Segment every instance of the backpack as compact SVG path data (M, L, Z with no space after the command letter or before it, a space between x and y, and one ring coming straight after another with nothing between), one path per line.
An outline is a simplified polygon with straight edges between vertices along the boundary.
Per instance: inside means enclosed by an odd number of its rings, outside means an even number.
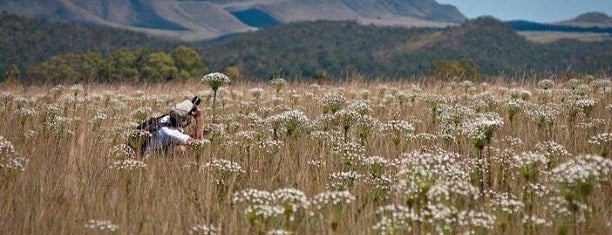
M159 121L167 115L162 115L157 117L152 117L146 120L137 126L135 131L130 134L129 141L128 145L134 150L139 152L141 156L144 156L146 148L149 144L154 133L160 128L168 125Z
M156 117L152 117L138 125L136 128L136 130L142 131L146 131L150 133L154 133L156 131L161 127L164 126L160 121L165 115L161 115L163 116Z

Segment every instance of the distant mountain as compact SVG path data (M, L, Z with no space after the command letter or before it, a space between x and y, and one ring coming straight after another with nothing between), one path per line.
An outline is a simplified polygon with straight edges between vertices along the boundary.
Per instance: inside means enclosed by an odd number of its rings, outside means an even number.
M221 71L229 66L237 66L245 77L266 78L272 75L279 75L289 78L310 78L322 70L332 78L346 77L347 73L357 72L368 77L409 78L427 74L438 60L472 60L481 73L491 75L500 73L511 74L527 72L555 72L568 70L593 73L610 71L612 40L586 43L574 40L561 40L553 43L535 44L522 37L504 23L492 18L485 17L465 22L459 26L444 28L424 28L382 27L346 21L315 21L290 23L267 27L257 31L240 34L213 41L198 42L187 44L198 49L210 71ZM71 53L98 53L104 56L121 46L142 52L167 51L178 44L174 41L166 41L139 33L90 24L82 25L63 23L53 23L4 14L0 14L0 57L0 75L12 64L18 65L24 75L27 69L55 55Z
M170 0L108 0L92 1L70 0L0 0L0 10L12 14L48 20L91 23L120 28L183 40L192 41L215 38L225 35L252 31L262 27L301 21L326 20L351 20L366 24L382 25L441 27L460 23L466 19L454 6L438 4L435 0L271 0L204 0L200 1Z
M583 27L595 27L608 28L612 28L612 17L611 17L604 13L598 12L589 12L580 15L570 20L564 21L557 23L558 24L563 25Z
M564 39L574 39L582 41L605 41L612 40L612 18L602 13L593 12L583 14L571 20L554 23L541 23L522 20L509 21L505 23L510 27L517 31L523 36L532 41L542 43L552 42Z
M589 33L612 33L612 25L607 27L597 26L588 26L584 25L582 26L578 26L559 24L546 24L520 20L512 21L505 22L508 26L518 31L547 31L566 32Z

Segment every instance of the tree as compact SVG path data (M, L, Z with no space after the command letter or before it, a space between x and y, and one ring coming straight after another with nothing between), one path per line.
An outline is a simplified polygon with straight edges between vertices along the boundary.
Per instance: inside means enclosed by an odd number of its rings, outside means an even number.
M66 54L54 56L35 66L29 67L27 71L28 76L33 79L44 80L49 83L71 82L75 82L79 80L81 76L75 69L74 65L79 63L78 59L76 54L70 53Z
M242 73L240 67L237 65L233 65L226 67L223 71L223 73L227 75L233 81L237 81L241 80L242 76Z
M5 73L3 79L3 83L9 85L19 84L21 80L21 75L19 70L17 66L13 64Z
M467 79L469 80L473 80L477 79L478 74L478 70L475 63L471 59L461 58L463 59L449 60L441 59L436 61L432 70L432 74L437 77L442 78L447 80L452 79L458 79L463 80Z
M98 80L98 77L103 68L104 60L100 53L95 53L77 54L70 53L66 54L54 56L35 66L30 67L27 69L27 73L30 78L44 80L45 78L46 82L57 83L65 82L70 83L82 81L91 81Z
M74 69L80 74L80 80L85 80L89 82L93 81L97 81L101 78L99 76L105 62L100 53L88 53L84 54L77 55L75 59L75 66L78 66Z
M321 82L327 79L328 75L327 76L327 71L324 69L319 69L315 70L315 71L313 75L313 79L318 83L322 83Z
M139 74L138 68L136 66L137 55L132 51L126 48L122 47L114 51L109 55L105 68L104 77L112 81L132 81L138 78Z
M172 57L166 53L162 52L154 52L149 54L142 65L141 72L142 77L150 81L163 81L170 80L176 78L178 74L178 70Z
M178 77L181 79L187 79L200 76L206 73L207 69L205 68L200 55L198 52L191 48L183 45L175 47L171 52L171 55L175 63L178 70Z

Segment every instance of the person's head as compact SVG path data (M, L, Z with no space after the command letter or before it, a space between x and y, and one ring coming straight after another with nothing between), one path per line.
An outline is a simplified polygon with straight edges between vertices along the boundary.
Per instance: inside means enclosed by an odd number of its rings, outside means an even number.
M190 122L190 118L191 112L194 108L194 104L189 100L186 100L174 105L171 110L170 113L170 117L175 120L177 125L181 127L186 127Z

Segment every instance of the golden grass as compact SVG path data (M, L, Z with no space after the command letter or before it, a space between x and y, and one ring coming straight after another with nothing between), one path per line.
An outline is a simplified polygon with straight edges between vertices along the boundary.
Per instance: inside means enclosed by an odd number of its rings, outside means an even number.
M505 123L495 131L491 142L483 151L484 157L511 160L511 156L526 151L536 151L535 145L548 139L563 146L573 155L561 158L550 168L542 168L536 181L553 192L535 198L532 213L546 220L551 225L530 227L522 224L521 219L528 213L526 207L506 219L488 204L492 199L486 195L468 202L470 209L495 216L495 223L488 229L457 225L445 233L473 231L483 234L556 234L560 232L587 234L612 234L612 192L609 171L588 198L586 220L574 226L572 219L554 214L548 204L557 186L545 177L551 168L581 154L604 154L611 146L588 143L590 137L612 131L612 88L608 80L607 86L599 87L590 79L556 84L548 95L538 89L536 82L477 84L395 82L378 83L361 81L318 86L302 83L289 83L276 94L273 86L263 83L244 83L227 86L220 94L218 106L213 110L226 132L221 136L206 135L212 141L203 149L201 165L218 158L230 160L240 164L245 173L225 176L226 184L216 185L221 176L202 166L189 168L184 165L196 160L194 154L163 156L156 154L144 160L145 168L133 170L117 170L110 167L116 159L109 158L110 149L126 142L127 136L145 113L150 116L166 112L172 104L195 95L206 97L204 119L207 128L211 124L213 111L210 107L211 93L205 84L126 85L85 85L81 87L56 87L42 86L1 88L0 93L0 135L13 144L17 153L30 161L23 172L11 171L3 168L0 189L0 234L94 234L111 232L84 227L90 219L109 220L118 227L118 234L186 234L195 225L213 225L221 229L221 234L258 234L278 227L299 234L375 234L373 227L381 217L375 213L379 207L391 204L401 205L424 211L428 198L414 204L392 189L399 181L392 180L391 189L379 198L374 184L367 181L370 170L360 164L347 165L343 159L333 154L332 145L344 142L342 138L333 143L321 144L320 140L311 137L311 132L325 130L320 126L303 128L291 137L279 129L280 148L270 154L256 147L257 140L243 140L236 135L242 131L254 131L262 141L273 139L273 133L267 125L256 125L242 114L257 114L263 119L287 110L300 109L313 121L325 112L320 99L329 93L340 93L350 101L366 99L372 109L370 115L382 123L403 119L415 126L412 135L402 135L397 145L390 134L374 129L366 141L361 141L353 129L349 129L348 139L365 145L363 157L380 156L389 160L402 158L402 153L447 151L459 154L458 162L466 163L480 154L468 137L457 133L452 140L429 140L415 136L420 133L438 134L440 119L434 122L434 111L443 106L468 107L480 113L497 111ZM342 171L355 171L363 176L345 188L357 198L353 203L326 211L318 211L311 207L291 221L280 215L263 224L256 224L245 216L246 205L233 202L233 194L249 188L271 191L283 188L294 188L302 191L311 199L319 193L329 190L330 174ZM515 167L490 160L490 179L485 186L487 190L510 193L523 202L527 201L524 188L527 184ZM505 104L510 96L512 87L530 90L529 104L510 122ZM540 104L558 107L562 111L549 127L540 127L525 113ZM579 113L573 117L568 104L571 99L592 99L597 101L587 114ZM434 222L410 223L413 234L436 233ZM515 177L508 180L506 188L499 180L502 170ZM605 123L580 129L579 124L595 120ZM326 133L342 133L342 126L332 124ZM264 89L259 99L253 98L251 89L258 87ZM397 168L387 167L384 173L395 179ZM508 137L520 138L522 144L512 145L507 142ZM446 101L431 102L432 94L445 97ZM325 165L316 168L308 162L319 160ZM464 179L478 189L478 179ZM509 150L512 155L503 157L497 150ZM447 202L443 205L466 209L462 205ZM142 107L150 107L139 114L133 112ZM23 114L23 108L31 109L32 114ZM97 114L105 114L106 118L93 119ZM469 168L472 178L476 168Z

